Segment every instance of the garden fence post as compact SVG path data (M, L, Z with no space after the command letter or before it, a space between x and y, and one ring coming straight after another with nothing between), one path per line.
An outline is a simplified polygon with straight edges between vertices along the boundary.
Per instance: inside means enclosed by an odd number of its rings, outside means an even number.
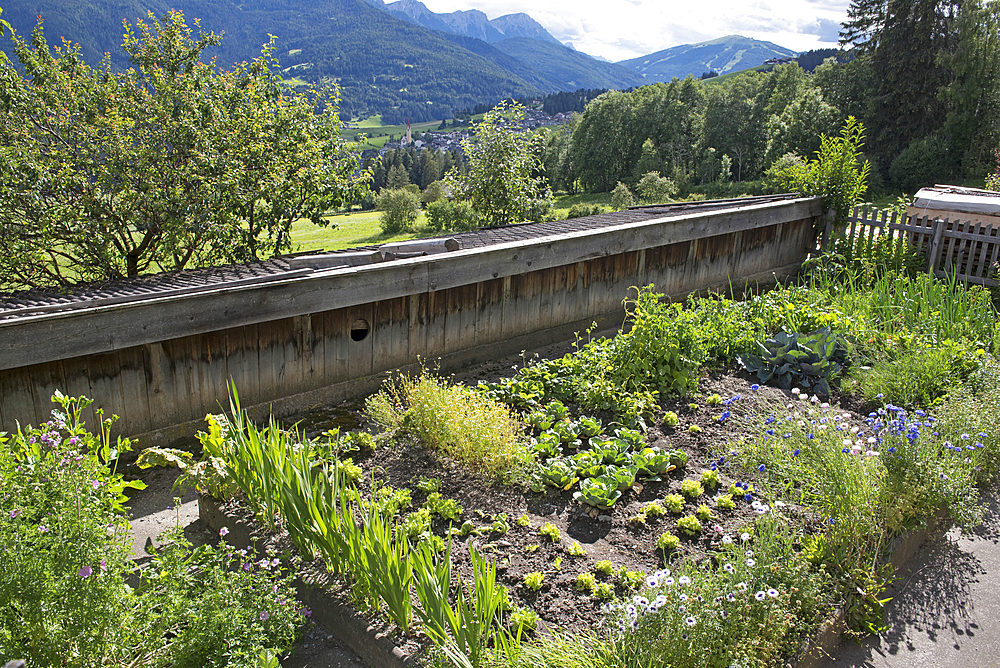
M823 235L820 246L820 250L824 251L828 249L830 245L831 237L833 230L833 223L837 212L833 208L829 208L826 213L825 218L825 223Z
M940 260L941 247L941 243L945 227L945 222L940 218L933 219L933 229L931 245L929 250L926 271L933 275Z

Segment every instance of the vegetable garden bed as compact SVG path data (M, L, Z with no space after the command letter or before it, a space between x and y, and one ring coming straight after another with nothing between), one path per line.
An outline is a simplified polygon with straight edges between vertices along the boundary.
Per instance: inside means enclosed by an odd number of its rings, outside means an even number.
M429 374L391 380L362 406L312 416L293 429L249 422L234 390L231 414L209 418L198 463L189 452L150 449L141 454L140 465L177 464L188 482L223 499L238 497L258 524L269 568L283 562L299 571L307 601L324 585L333 592L333 618L381 637L382 656L410 662L442 662L462 666L769 666L793 661L826 620L837 619L856 632L877 632L899 538L934 522L940 509L961 526L975 525L981 515L977 486L1000 469L1000 385L997 314L986 291L863 262L864 282L838 276L834 258L827 258L818 280L735 301L710 296L670 305L644 289L627 302L627 328L613 339L580 339L571 349L446 379ZM344 431L326 429L332 414Z

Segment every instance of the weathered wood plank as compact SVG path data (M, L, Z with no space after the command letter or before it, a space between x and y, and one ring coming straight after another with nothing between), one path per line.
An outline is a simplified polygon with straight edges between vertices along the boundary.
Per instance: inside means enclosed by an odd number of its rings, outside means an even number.
M371 325L374 320L374 304L364 304L347 309L348 320L351 329L347 338L348 368L348 378L359 378L373 374L373 364L374 342L371 333ZM364 325L368 326L368 332L364 333Z
M427 358L427 317L428 295L424 294L407 296L407 304L409 313L408 326L408 357L413 360Z
M64 387L60 388L68 397L86 397L91 400L93 397L89 375L89 364L87 358L74 358L63 361L64 381ZM81 410L81 420L90 428L95 427L94 405L90 404Z
M330 384L350 379L350 371L349 364L351 339L350 334L351 329L350 310L345 308L326 312L322 314L323 321L324 383Z
M258 339L256 324L225 329L226 339L226 365L227 381L231 381L235 386L240 396L241 402L247 405L254 405L260 402L260 383Z
M371 335L373 339L373 368L375 372L386 371L404 366L412 361L409 356L408 331L409 306L407 298L402 297L376 302L374 309L374 325Z
M40 411L36 410L35 399L35 394L30 376L30 366L6 371L0 374L0 405L2 405L2 423L0 423L0 431L15 432L19 426L36 425L43 421L48 411L47 406L42 406ZM40 420L39 415L44 416Z
M120 358L117 352L89 357L89 378L94 400L93 409L96 411L103 409L105 419L117 415L122 422L126 421L126 405L120 365ZM176 424L178 421L171 421L176 417L176 413L167 411L165 403L150 407L147 401L147 408L151 409L157 418L168 424ZM146 378L147 382L151 380L155 383L148 386L157 393L157 398L161 397L163 384L155 382L159 379L155 375L151 378ZM91 427L97 428L96 421Z
M491 279L477 284L477 310L476 345L484 345L503 340L503 323L504 285L507 279Z
M63 366L61 360L31 367L30 376L32 387L34 392L35 418L36 423L49 420L53 409L57 409L57 405L50 400L57 389L65 392L65 386Z

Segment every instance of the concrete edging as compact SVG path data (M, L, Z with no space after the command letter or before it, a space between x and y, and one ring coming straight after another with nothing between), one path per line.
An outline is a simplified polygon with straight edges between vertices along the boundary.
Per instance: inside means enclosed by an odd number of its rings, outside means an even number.
M804 647L798 659L790 664L792 668L821 668L840 644L846 631L845 614L843 608L838 608L827 620L822 623L816 637ZM924 528L909 531L895 538L889 550L889 562L892 566L894 575L899 572L908 561L913 558L926 540L932 536L945 515L944 511L939 511L931 517Z

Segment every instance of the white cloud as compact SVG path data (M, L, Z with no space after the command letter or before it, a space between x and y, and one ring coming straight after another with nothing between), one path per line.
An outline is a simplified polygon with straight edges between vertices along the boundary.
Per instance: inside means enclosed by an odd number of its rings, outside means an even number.
M794 0L779 2L736 0L704 0L700 2L657 2L650 0L481 0L422 0L434 12L447 12L466 9L480 9L492 18L511 13L524 12L536 20L560 41L573 43L578 50L615 61L633 58L673 46L737 34L768 41L798 51L835 46L837 29L846 16L849 0Z

